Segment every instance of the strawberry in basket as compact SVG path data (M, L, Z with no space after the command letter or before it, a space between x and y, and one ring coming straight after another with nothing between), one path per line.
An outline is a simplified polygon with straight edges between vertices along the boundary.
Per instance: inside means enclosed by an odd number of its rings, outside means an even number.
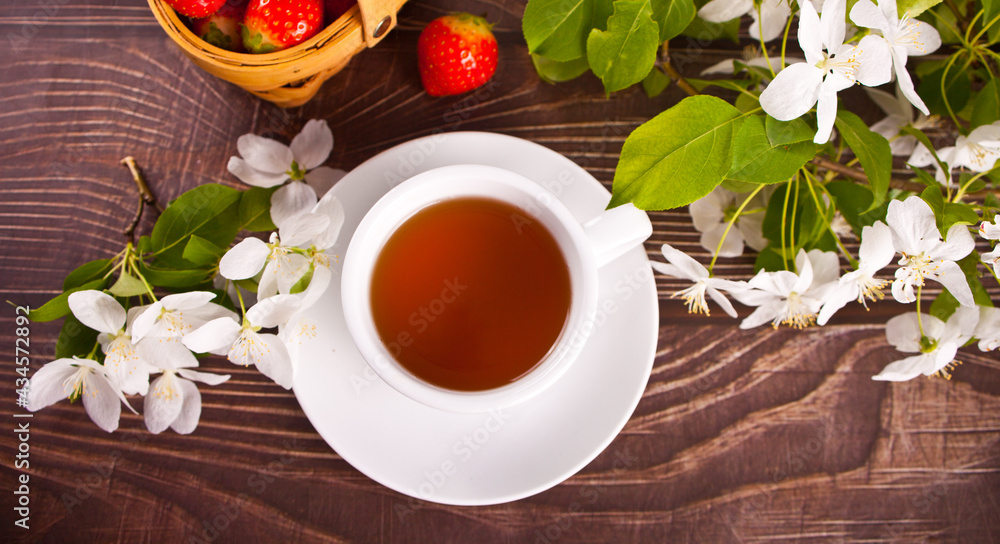
M314 35L322 28L324 17L323 0L250 0L244 19L242 31L242 41L246 50L252 53L264 53L278 51L301 43Z
M227 0L164 0L176 11L191 18L201 18L206 17L216 12Z
M238 52L244 52L240 29L247 6L247 0L227 0L215 13L205 17L192 20L191 28L193 32L205 41L217 47L231 51Z

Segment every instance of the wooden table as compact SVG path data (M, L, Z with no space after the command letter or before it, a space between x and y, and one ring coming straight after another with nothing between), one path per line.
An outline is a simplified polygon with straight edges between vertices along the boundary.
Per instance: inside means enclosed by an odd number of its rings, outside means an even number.
M204 412L194 435L149 434L139 416L123 413L120 431L108 435L92 424L81 406L60 402L30 419L30 468L24 472L12 465L20 443L15 427L14 309L5 304L0 319L3 424L0 487L5 493L0 541L47 542L585 542L913 541L1000 541L1000 361L996 355L963 349L955 380L919 379L900 384L876 383L869 378L898 355L884 339L883 324L897 304L846 314L825 328L740 331L728 318L691 319L670 295L683 283L657 276L661 315L659 348L650 381L633 417L606 451L565 483L521 502L485 507L452 507L412 500L372 481L338 457L315 432L292 395L254 371L212 358L203 366L235 376L226 385L202 389ZM117 253L135 206L135 187L118 160L135 155L161 203L207 181L238 185L224 167L239 135L252 132L287 140L311 117L328 119L337 140L329 165L349 169L384 149L439 129L492 131L526 138L563 153L609 185L623 140L637 125L684 97L675 86L654 100L634 88L607 99L592 76L554 87L540 82L532 70L520 31L521 0L410 2L400 14L400 26L377 48L364 52L302 108L283 111L207 74L188 61L160 30L143 0L33 0L0 6L0 86L0 299L36 307L58 292L65 274L83 262ZM502 60L491 91L436 100L421 92L414 49L419 29L434 17L458 9L487 14L495 22ZM704 257L685 210L651 214L657 231L646 246L653 259L665 241ZM59 323L33 323L30 328L33 369L52 359ZM734 55L734 44L700 44L685 74ZM30 476L30 530L16 528L12 509L22 473ZM723 275L747 274L752 260L747 256L722 265ZM138 228L149 230L155 215L147 212ZM11 37L23 36L21 52L7 45Z

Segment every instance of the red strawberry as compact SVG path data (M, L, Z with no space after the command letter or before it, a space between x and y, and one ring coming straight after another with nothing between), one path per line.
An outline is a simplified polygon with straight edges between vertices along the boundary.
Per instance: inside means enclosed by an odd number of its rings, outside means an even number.
M205 41L217 47L231 51L242 52L243 48L240 30L240 25L244 17L248 0L228 0L215 13L204 18L194 19L192 23L192 31Z
M335 21L357 3L356 0L324 0L325 25L329 25Z
M223 5L226 0L164 0L178 12L189 17L198 18L205 17L215 12Z
M497 67L498 49L496 39L491 31L492 25L482 18L465 13L444 16L434 20L423 29L418 41L418 62L423 85L428 94L435 96L460 94L479 87L492 77Z
M323 25L323 4L321 0L250 0L244 19L242 34L243 45L250 53L265 53L284 49L298 44L313 36Z

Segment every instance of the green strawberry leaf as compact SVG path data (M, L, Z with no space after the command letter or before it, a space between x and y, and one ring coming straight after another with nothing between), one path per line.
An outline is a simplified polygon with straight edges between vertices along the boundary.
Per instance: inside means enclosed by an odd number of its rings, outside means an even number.
M734 133L745 115L722 99L706 95L687 98L634 130L625 141L615 173L612 197L609 208L631 202L641 209L650 210L668 209L686 205L706 195L722 182L731 162L731 149Z
M201 38L208 43L217 47L228 50L231 46L232 38L228 35L221 31L215 23L211 21L208 31L203 34Z
M608 94L628 87L643 80L653 67L659 43L659 34L658 27L652 19L652 10L649 0L617 0L614 4L614 14L608 21L608 31L592 29L587 40L587 59L592 71L601 79Z

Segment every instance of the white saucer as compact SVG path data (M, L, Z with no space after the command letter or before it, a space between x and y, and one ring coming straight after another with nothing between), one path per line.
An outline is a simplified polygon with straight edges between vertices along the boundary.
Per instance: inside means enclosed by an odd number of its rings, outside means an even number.
M339 273L335 275L321 301L305 312L305 318L316 327L317 337L294 347L293 358L297 366L293 392L316 430L343 459L374 480L401 493L429 501L458 505L483 505L509 502L536 494L562 482L594 459L617 436L637 405L651 371L658 335L658 306L656 290L644 248L638 246L600 270L598 317L583 354L559 382L530 401L497 413L457 414L436 410L406 398L382 382L366 365L347 331L341 307ZM389 149L354 169L331 189L345 206L346 220L333 253L343 255L360 219L381 196L404 179L430 169L459 163L492 165L513 171L549 187L581 222L597 216L611 199L600 183L573 162L550 149L513 137L489 133L459 132L420 138Z

